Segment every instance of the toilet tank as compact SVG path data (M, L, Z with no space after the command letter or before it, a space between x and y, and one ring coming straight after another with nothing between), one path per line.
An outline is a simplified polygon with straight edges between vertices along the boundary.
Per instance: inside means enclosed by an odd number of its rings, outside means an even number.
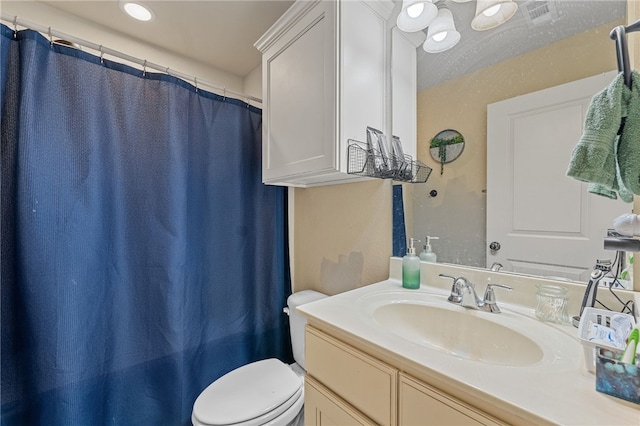
M304 353L305 349L305 339L304 337L306 321L305 317L296 313L295 308L306 303L325 298L328 296L313 290L304 290L302 291L293 293L288 297L287 302L290 325L290 332L293 355L296 362L304 369L305 367Z

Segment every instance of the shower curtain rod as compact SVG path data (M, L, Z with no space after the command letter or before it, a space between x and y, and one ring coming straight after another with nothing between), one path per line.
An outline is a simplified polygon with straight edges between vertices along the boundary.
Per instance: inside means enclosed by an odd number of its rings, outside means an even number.
M197 78L148 61L137 58L115 50L81 39L54 29L21 19L17 16L12 16L4 12L0 12L0 19L13 25L14 30L17 31L17 26L28 28L48 35L51 41L54 37L66 40L80 46L89 48L100 53L101 57L105 54L125 60L142 66L143 70L152 69L159 71L171 76L176 77L191 83L197 88L204 86L214 89L219 95L221 91L223 96L231 95L231 97L236 97L241 100L252 101L262 104L262 99L228 89L226 87L217 85Z

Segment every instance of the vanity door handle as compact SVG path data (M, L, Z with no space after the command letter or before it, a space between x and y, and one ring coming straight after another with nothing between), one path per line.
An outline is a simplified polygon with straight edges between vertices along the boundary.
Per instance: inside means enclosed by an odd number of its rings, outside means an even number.
M490 243L489 247L491 251L499 251L501 247L500 243L495 241Z

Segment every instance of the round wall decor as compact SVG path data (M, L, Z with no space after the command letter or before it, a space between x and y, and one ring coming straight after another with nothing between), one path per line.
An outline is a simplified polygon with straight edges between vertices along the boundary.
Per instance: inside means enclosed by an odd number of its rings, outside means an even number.
M463 151L465 142L463 136L458 131L450 129L441 131L433 137L430 143L430 153L433 159L441 163L441 174L443 174L444 164L453 161L459 157Z

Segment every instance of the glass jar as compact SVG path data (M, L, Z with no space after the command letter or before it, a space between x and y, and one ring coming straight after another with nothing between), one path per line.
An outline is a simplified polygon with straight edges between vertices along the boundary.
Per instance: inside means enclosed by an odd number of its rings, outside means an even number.
M550 285L539 285L536 296L537 302L535 314L540 320L553 323L564 324L569 324L569 317L567 311L568 300L566 288L560 286Z

